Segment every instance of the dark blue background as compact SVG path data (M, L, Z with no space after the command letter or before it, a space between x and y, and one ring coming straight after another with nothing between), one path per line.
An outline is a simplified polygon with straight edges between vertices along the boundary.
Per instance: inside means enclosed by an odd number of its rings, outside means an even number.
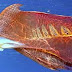
M62 15L72 16L72 0L0 0L0 12L5 8L10 5L12 4L19 3L24 5L20 8L20 9L24 11L37 11L46 12L51 11L48 13ZM59 72L57 71L53 71L42 66L28 58L24 56L12 49L8 49L6 50L2 51L4 52L0 52L0 72ZM72 72L72 71L64 70L59 71L62 72ZM4 39L3 41L5 41Z

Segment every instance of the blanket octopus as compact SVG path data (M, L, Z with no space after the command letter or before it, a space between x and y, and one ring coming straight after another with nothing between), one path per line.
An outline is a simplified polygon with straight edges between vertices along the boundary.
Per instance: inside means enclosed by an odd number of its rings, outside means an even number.
M13 46L9 47L9 48L13 48L17 51L26 56L37 62L45 67L55 70L58 69L65 69L72 70L72 17L70 16L65 16L53 14L43 13L45 12L29 11L22 11L18 8L23 5L19 4L14 4L4 9L0 14L0 36L19 43L15 44L17 43L6 43ZM0 48L3 48L4 49L8 47L3 47L4 44L0 44Z

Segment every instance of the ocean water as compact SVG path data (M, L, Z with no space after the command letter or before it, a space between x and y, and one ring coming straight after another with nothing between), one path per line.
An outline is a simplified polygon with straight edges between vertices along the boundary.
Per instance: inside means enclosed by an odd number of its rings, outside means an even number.
M0 0L0 12L2 12L2 10L3 10L8 6L12 4L14 4L19 3L24 5L21 7L20 8L21 10L26 11L39 11L48 13L53 14L64 15L68 16L72 16L72 0ZM5 50L0 52L0 72L57 72L59 71L54 71L44 67L30 59L29 58L22 55L13 49L5 49ZM68 70L60 70L60 72L72 72L72 71ZM0 38L0 42L4 42L8 40Z

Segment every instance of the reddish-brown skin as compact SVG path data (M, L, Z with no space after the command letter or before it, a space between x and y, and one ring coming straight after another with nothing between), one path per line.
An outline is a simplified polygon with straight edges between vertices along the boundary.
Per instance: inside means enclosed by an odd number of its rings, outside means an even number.
M21 11L17 8L22 5L18 4L13 4L15 5L12 5L8 7L1 13L0 18L0 35L3 37L16 41L20 42L26 45L22 48L16 48L16 50L23 54L24 55L25 55L36 61L46 67L48 67L52 69L58 69L56 68L64 69L68 69L68 67L72 67L72 17L64 16L62 16L50 14L38 12L31 12L25 11ZM50 37L44 37L46 36L43 36L47 34L43 34L42 27L42 26L45 27L44 31L45 33L47 29L47 33L48 32ZM33 33L35 33L36 31L36 34L34 38ZM61 26L63 30L62 32L61 30ZM35 30L35 32L32 32L32 30ZM42 36L40 36L41 33ZM54 30L53 28L54 26ZM51 28L51 32L50 30ZM39 32L40 34L38 34Z

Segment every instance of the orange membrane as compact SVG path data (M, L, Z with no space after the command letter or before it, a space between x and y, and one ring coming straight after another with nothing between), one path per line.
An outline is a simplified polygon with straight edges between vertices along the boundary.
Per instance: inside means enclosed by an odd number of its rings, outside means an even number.
M0 49L13 48L17 51L26 56L32 59L42 65L48 68L53 69L71 69L72 65L72 17L67 16L63 16L51 14L41 12L31 11L23 11L19 10L19 7L22 5L20 4L14 4L10 6L3 10L1 14L0 15L0 36L5 38L9 40L6 43L4 39L4 43L1 43L0 46L1 48Z

